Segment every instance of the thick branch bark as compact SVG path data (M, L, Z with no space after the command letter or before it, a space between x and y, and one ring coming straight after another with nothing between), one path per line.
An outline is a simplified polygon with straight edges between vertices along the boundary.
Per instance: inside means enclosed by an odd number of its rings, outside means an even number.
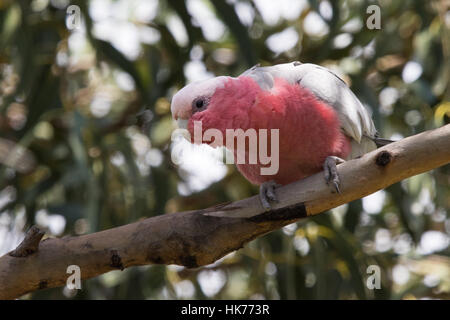
M9 253L0 258L0 299L18 298L25 293L40 289L66 285L67 276L66 270L69 265L79 265L83 279L94 277L112 270L120 270L132 266L152 264L176 264L188 267L196 267L212 263L229 252L240 248L245 244L259 236L291 223L301 218L314 215L362 197L393 184L401 180L450 163L450 124L441 128L419 134L391 144L365 155L359 159L349 161L338 166L341 183L341 194L336 194L331 186L326 186L322 172L276 190L280 202L274 206L273 211L265 212L261 206L257 196L235 202L201 210L162 215L119 227L87 235L58 239L46 239L40 243L39 251L25 257L13 257Z

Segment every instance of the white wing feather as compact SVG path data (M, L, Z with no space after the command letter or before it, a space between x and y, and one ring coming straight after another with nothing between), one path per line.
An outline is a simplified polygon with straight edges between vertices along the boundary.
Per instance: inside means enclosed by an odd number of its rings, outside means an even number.
M331 106L337 111L344 133L352 138L352 153L350 158L355 158L376 148L375 144L370 138L376 137L376 129L371 118L369 111L365 108L343 80L331 71L323 67L312 64L302 64L295 62L266 67L261 67L257 66L253 67L242 74L244 76L250 76L265 90L270 90L273 86L275 78L282 78L292 85L296 83L309 90L318 98L324 101Z

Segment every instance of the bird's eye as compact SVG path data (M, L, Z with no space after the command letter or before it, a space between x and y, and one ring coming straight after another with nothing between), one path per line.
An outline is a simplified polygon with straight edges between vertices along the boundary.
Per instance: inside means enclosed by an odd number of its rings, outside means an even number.
M206 97L199 97L195 99L194 99L192 103L192 111L193 113L200 112L206 110L206 108L209 102L209 99Z
M195 103L196 107L199 109L203 108L204 104L204 100L202 99L198 99Z

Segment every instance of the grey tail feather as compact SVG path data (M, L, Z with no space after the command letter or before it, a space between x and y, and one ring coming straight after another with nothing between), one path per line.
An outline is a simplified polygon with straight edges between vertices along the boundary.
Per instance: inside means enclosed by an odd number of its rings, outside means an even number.
M376 138L372 138L372 139L375 143L377 147L378 148L382 147L393 142L395 142L395 141L387 139L386 139L375 137Z

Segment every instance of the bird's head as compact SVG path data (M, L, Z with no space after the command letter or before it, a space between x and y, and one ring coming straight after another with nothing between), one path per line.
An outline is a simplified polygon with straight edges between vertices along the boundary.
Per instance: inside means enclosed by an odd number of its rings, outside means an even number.
M178 127L188 130L191 136L191 142L194 142L194 121L202 122L202 134L209 129L219 129L224 135L226 129L241 128L245 129L249 122L248 109L254 102L258 91L260 90L256 82L247 77L240 77L236 78L224 76L221 76L206 80L189 84L176 93L172 98L171 107L172 117L177 121ZM221 141L214 141L216 146L221 145ZM211 143L208 141L201 141L204 143Z
M172 117L176 120L179 127L182 128L187 128L188 123L195 114L206 112L214 108L213 96L217 90L224 87L227 81L231 79L231 77L221 76L215 78L192 83L187 85L175 94L172 99L171 108Z

